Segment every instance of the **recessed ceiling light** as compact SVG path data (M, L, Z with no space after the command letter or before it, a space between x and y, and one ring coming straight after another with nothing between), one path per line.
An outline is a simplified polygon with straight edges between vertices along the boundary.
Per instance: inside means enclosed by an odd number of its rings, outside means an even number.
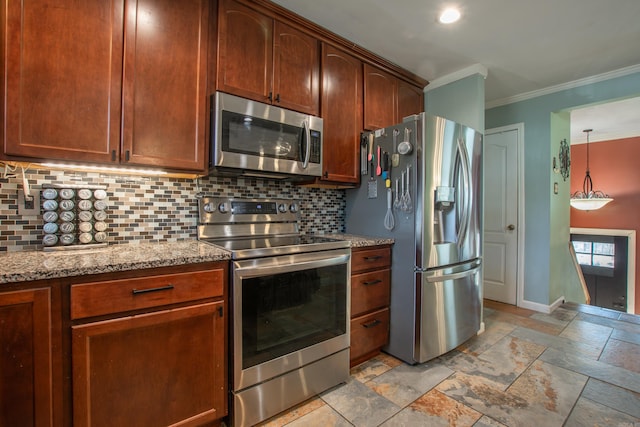
M449 8L445 10L444 10L440 16L439 17L439 22L443 23L444 24L450 24L458 21L459 20L461 15L459 10L458 10L454 8Z

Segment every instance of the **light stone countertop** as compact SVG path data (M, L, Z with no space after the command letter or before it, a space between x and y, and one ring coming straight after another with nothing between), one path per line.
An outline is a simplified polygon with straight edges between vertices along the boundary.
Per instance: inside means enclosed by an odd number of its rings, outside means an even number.
M169 266L216 261L222 261L231 259L231 253L221 248L194 240L177 242L116 244L102 248L61 251L26 251L12 252L0 254L0 284L103 273Z
M112 245L102 248L92 248L64 251L24 251L0 253L0 284L4 284L76 276L170 266L216 261L231 260L231 253L223 248L194 240L186 240L177 242L147 243L146 242ZM352 247L366 247L393 243L393 239L342 234L328 234L324 237L350 241Z
M337 234L326 234L325 237L338 239L343 240L349 240L352 248L356 248L390 244L394 244L394 239L389 238L377 237L355 235L349 234L339 233Z

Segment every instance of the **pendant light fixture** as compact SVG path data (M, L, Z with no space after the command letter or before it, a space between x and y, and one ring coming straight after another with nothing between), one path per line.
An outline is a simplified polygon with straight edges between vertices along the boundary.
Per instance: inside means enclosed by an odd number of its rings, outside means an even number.
M598 190L594 191L592 179L590 175L589 164L589 133L594 129L586 129L582 131L587 134L587 146L586 151L587 151L586 174L583 183L583 187L582 191L577 191L571 195L570 203L572 207L581 210L596 210L601 208L614 199L603 192Z

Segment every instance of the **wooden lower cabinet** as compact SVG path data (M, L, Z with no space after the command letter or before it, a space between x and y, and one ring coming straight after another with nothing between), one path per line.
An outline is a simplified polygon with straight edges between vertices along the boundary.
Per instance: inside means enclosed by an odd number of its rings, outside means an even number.
M224 332L222 302L214 302L188 307L79 325L72 328L73 396L74 426L143 426L202 425L220 418L224 415L219 413L225 397L223 382Z
M350 365L354 366L376 355L388 343L389 335L389 313L391 274L391 249L389 245L364 248L352 248L351 269L351 332Z
M70 333L72 423L73 427L128 426L189 426L218 425L227 414L226 309L225 302L228 262L217 262L199 266L195 265L138 271L132 274L119 273L96 276L93 281L71 283L68 289Z
M0 426L55 426L53 404L54 400L53 383L52 317L50 288L39 288L0 293Z

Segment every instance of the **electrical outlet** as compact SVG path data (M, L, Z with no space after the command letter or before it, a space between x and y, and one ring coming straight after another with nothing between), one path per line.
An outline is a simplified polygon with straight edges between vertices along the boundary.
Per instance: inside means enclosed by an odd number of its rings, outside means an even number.
M40 203L39 194L36 190L35 195L32 195L30 200L25 199L24 194L22 190L18 190L18 214L24 216L36 216L40 214Z

